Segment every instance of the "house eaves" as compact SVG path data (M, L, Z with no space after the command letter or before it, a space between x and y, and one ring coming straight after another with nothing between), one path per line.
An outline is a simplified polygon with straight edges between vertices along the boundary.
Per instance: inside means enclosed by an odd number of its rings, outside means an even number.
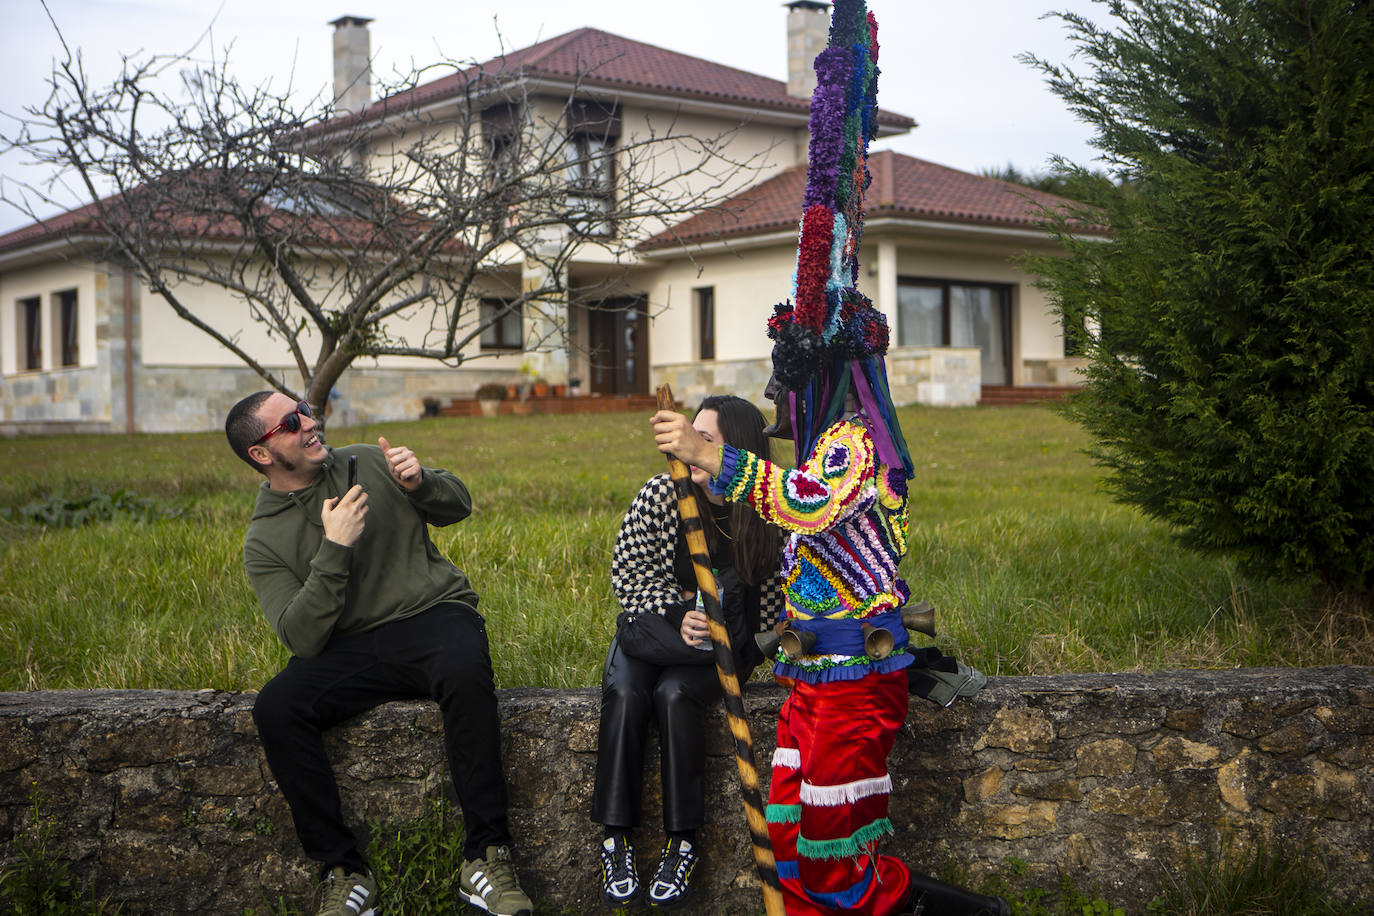
M356 112L313 127L306 136L321 139L351 131L368 122L383 122L446 110L458 105L481 105L513 86L530 95L547 93L563 95L573 92L593 98L634 99L652 107L761 119L781 124L804 125L809 121L809 100L788 95L785 82L591 28L582 28L474 65L428 83L390 95ZM879 137L906 133L917 125L911 117L880 109L877 120Z
M106 241L97 235L83 234L70 236L51 236L36 240L26 245L0 250L0 273L61 261L71 261L101 246Z
M889 151L871 154L867 163L872 177L865 201L865 227L882 225L909 231L937 230L946 233L1000 235L1006 238L1048 238L1046 213L1079 207L1074 201L1051 194L968 173ZM741 239L770 235L784 229L795 234L805 188L806 168L798 165L746 189L718 206L693 216L639 244L641 254L687 246L698 248L720 240L737 244ZM1083 236L1106 236L1105 228L1084 223L1077 227Z

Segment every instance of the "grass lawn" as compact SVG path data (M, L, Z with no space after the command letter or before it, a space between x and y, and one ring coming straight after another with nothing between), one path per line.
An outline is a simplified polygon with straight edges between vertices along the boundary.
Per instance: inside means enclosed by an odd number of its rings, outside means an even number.
M1175 545L1166 527L1110 500L1083 450L1086 434L1045 407L990 409L902 409L902 420L918 473L912 484L911 548L902 568L915 596L937 605L938 643L991 674L1271 665L1374 664L1374 638L1367 621L1324 607L1310 585L1245 580L1227 559L1194 556ZM69 500L124 490L155 501L153 514L115 510L111 519L66 528L0 520L0 690L90 687L256 689L285 663L286 653L261 617L242 569L239 549L260 478L232 456L220 433L180 435L74 436L0 440L0 508L11 512L61 493ZM608 585L609 554L621 516L643 481L667 466L652 446L646 414L443 419L329 430L332 442L375 441L379 434L462 476L474 495L474 517L434 535L439 545L470 577L481 595L500 687L595 685L617 608Z

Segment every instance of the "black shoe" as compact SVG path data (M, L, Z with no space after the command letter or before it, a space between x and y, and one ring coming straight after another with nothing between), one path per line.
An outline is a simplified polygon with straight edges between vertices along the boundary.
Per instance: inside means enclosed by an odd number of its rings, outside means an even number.
M665 847L653 880L649 886L648 899L650 906L662 908L671 908L682 904L688 896L692 874L699 860L689 840L671 839Z
M599 850L602 874L602 895L607 906L613 909L632 902L639 896L640 886L635 867L633 849L626 836L607 837Z
M912 871L911 875L912 885L917 901L916 913L940 914L944 916L1010 916L1010 907L1007 901L998 897L985 895L940 881L930 876Z

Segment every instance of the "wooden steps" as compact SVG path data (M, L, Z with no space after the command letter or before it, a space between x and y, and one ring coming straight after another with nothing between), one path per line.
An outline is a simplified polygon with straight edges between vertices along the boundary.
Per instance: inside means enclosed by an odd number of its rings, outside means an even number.
M525 399L510 399L497 402L497 415L545 415L609 413L643 411L650 414L657 409L656 397L652 394L607 396L599 395L529 397ZM439 407L439 415L447 417L483 417L482 405L476 398L453 398L447 405Z
M980 393L979 406L1016 406L1062 399L1080 388L1060 386L1001 386L983 385Z

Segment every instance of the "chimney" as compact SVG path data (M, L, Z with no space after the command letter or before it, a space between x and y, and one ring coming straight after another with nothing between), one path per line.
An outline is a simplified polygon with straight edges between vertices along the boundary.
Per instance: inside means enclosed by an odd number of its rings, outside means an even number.
M816 0L794 0L785 4L788 10L787 19L787 42L788 64L787 94L809 100L816 85L816 78L813 66L814 59L827 45L829 38L829 3Z
M355 16L343 16L329 23L335 27L333 38L333 79L335 103L340 109L357 113L371 101L370 72L370 34L367 26L373 19Z

